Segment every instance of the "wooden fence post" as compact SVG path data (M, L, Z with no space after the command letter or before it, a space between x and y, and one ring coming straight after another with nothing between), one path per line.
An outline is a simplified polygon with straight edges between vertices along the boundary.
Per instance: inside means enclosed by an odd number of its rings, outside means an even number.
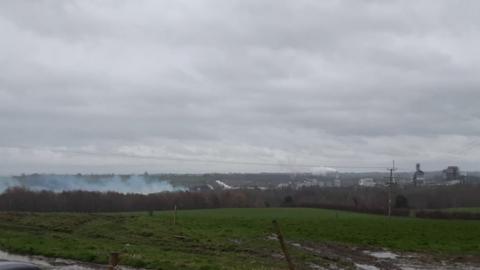
M111 254L110 252L109 265L108 269L111 270L115 269L118 265L120 260L120 253L116 252L112 252Z
M174 206L173 221L173 225L176 225L176 221L177 207L175 204Z
M278 222L275 220L272 221L275 231L276 231L277 237L280 243L281 248L284 254L284 256L288 264L289 269L291 270L295 270L295 267L291 259L284 241L283 235L280 229Z

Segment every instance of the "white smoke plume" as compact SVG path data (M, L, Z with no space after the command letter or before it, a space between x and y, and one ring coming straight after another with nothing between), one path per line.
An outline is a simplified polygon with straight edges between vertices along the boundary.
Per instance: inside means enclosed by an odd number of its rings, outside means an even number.
M336 173L337 171L336 169L328 167L315 167L311 169L313 175L322 176L326 176L328 174L332 173Z
M173 186L169 181L147 177L140 175L119 176L115 175L89 176L65 175L30 175L32 176L12 177L0 177L0 194L10 187L23 187L35 191L47 190L57 192L78 190L103 192L112 191L122 193L138 193L145 194L169 191L181 191L187 188L180 186Z

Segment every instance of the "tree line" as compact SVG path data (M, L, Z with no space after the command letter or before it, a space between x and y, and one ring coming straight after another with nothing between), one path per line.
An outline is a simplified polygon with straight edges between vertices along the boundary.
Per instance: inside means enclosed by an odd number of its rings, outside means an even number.
M0 211L64 212L110 212L170 210L176 205L179 209L225 208L250 207L315 207L339 209L364 212L385 213L387 208L388 192L387 188L372 188L350 187L331 188L309 187L298 189L292 189L288 188L267 190L241 189L199 192L182 191L178 192L165 192L150 194L120 193L112 192L72 191L59 192L45 191L33 191L19 187L8 189L0 195ZM414 188L393 187L392 191L393 201L392 206L395 210L408 209L438 209L460 207L480 207L480 186L472 185L461 185L457 186L446 186Z

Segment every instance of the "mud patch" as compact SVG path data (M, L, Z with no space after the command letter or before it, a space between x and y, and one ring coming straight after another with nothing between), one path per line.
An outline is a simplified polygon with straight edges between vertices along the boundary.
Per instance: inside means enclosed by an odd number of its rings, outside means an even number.
M306 266L310 269L348 269L371 270L382 270L386 269L405 270L435 269L442 270L464 269L473 270L480 270L480 258L476 256L448 257L449 256L440 257L430 254L406 252L394 252L386 249L372 250L353 246L330 243L309 243L287 242L292 248L306 251L321 259L325 264L320 265L317 263L306 262Z

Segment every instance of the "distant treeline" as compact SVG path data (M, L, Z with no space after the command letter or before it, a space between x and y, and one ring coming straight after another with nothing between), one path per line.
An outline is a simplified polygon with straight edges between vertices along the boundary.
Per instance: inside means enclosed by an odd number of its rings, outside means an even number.
M164 192L152 194L126 194L114 192L69 191L62 192L40 191L31 191L23 188L15 187L7 190L0 195L0 211L65 212L106 212L171 210L175 205L181 209L225 208L246 207L316 207L383 214L387 211L388 192L386 188L361 188L357 187L339 188L330 188L308 187L296 190L292 189L260 190L246 189L200 192L190 192L186 191L174 192ZM439 209L461 207L480 207L480 186L472 185L425 187L417 188L394 188L392 192L392 201L393 215L408 215L411 209L416 209L418 217L428 217L449 218L448 214L440 214L434 211L419 211L423 209ZM456 218L461 218L461 214L455 213ZM474 214L469 218L477 218Z

